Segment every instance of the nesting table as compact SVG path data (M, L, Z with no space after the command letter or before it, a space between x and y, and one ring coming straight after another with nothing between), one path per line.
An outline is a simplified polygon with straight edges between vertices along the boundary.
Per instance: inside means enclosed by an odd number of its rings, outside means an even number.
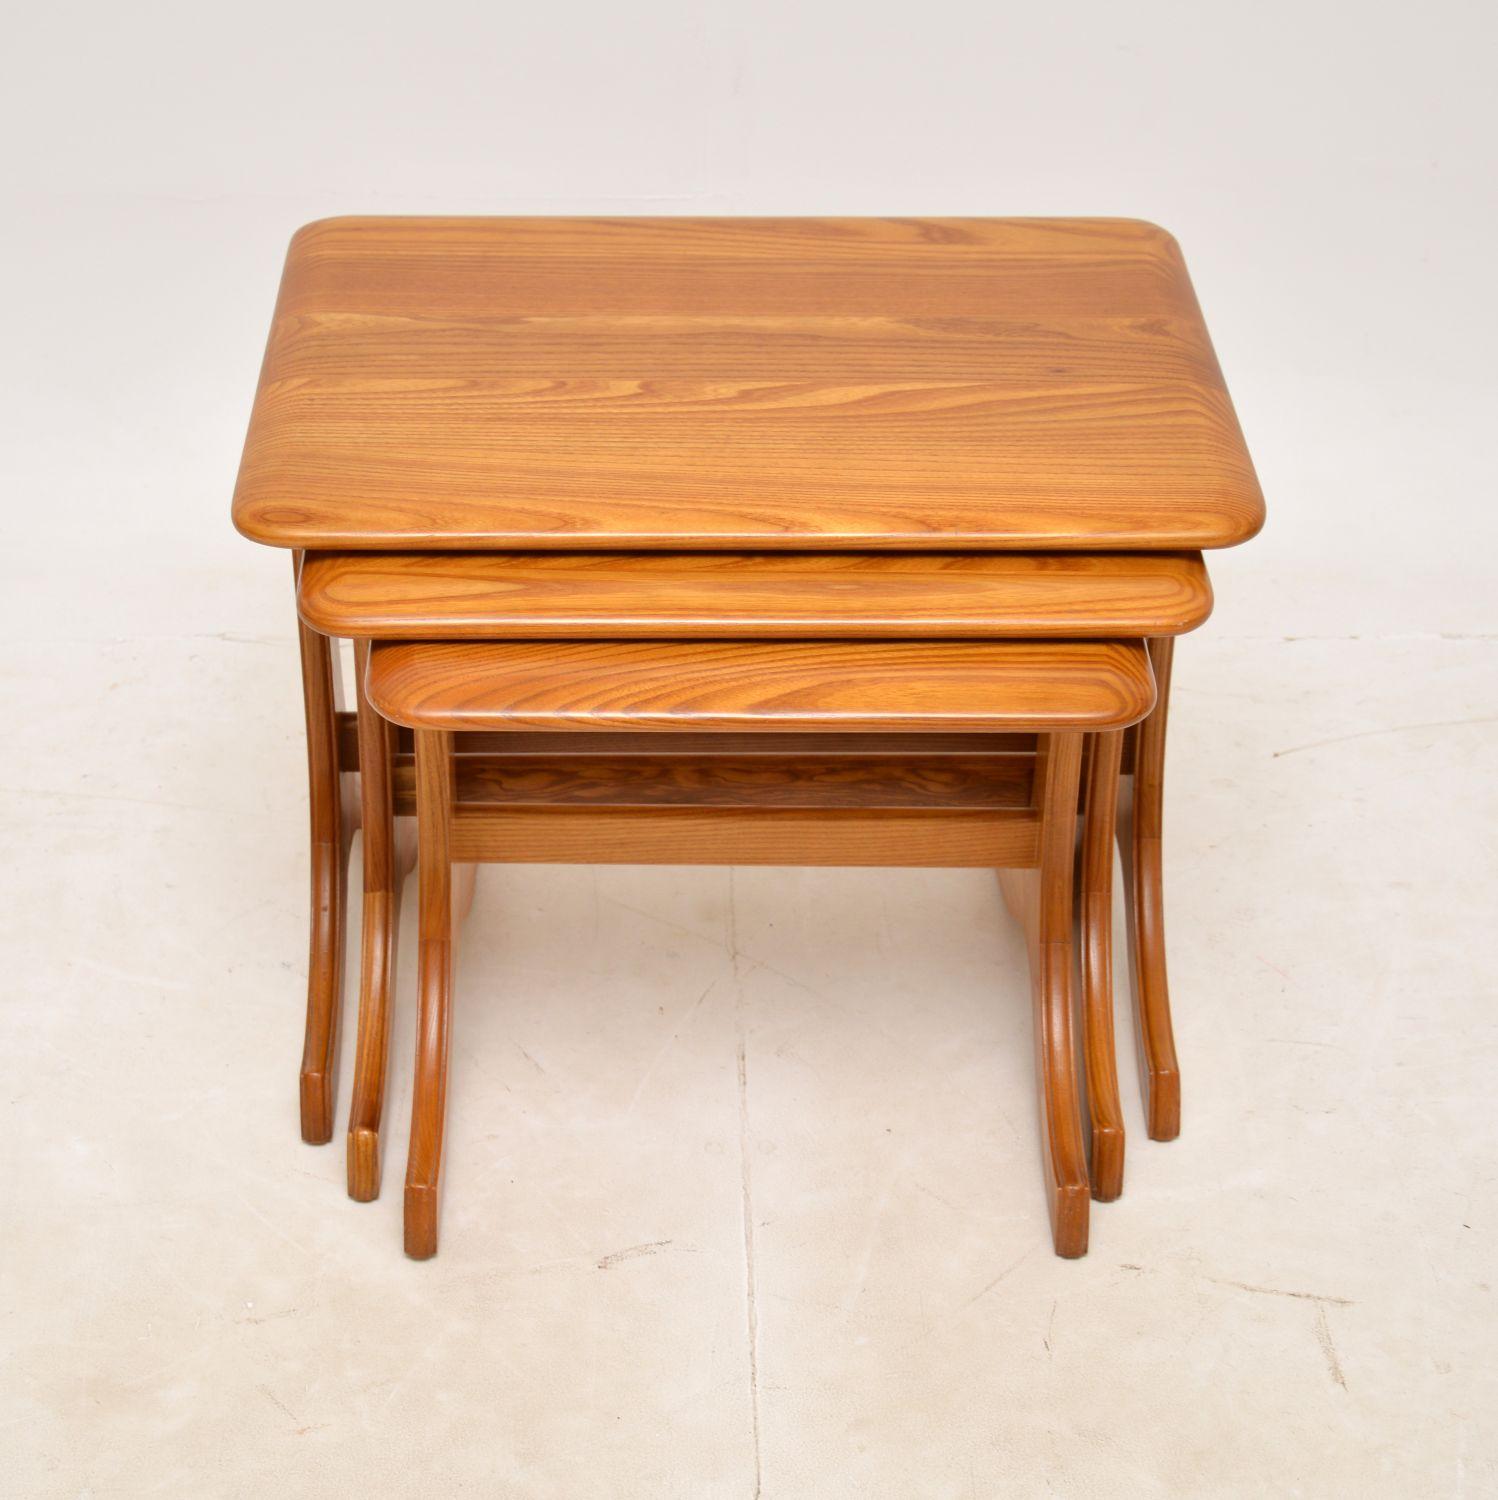
M1173 638L1203 623L1212 601L1200 550L1246 541L1263 523L1263 500L1182 260L1170 235L1138 220L365 219L319 221L292 239L233 502L239 530L295 554L311 797L312 925L301 1108L304 1139L332 1139L348 839L365 833L359 1033L348 1140L350 1193L378 1194L395 928L402 875L420 857L423 943L417 1093L406 1194L408 1252L435 1251L454 925L469 860L966 864L1005 867L1004 894L1030 933L1047 1198L1058 1253L1086 1250L1089 1199L1118 1196L1124 1153L1112 1044L1112 844L1120 783L1139 1026L1150 1136L1173 1137L1181 1109L1164 959L1161 836L1165 730ZM357 710L341 711L331 641L356 642Z

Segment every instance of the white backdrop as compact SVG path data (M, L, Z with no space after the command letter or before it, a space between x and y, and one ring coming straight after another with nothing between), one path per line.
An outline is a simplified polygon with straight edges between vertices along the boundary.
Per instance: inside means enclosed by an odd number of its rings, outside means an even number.
M1490 74L1496 15L1480 0L1423 5L1326 3L1082 5L652 4L633 5L165 5L32 7L12 22L3 113L10 327L5 340L6 410L19 419L2 461L27 511L62 498L112 551L126 490L131 528L195 526L227 548L221 514L285 239L306 218L341 212L1122 214L1157 219L1181 239L1262 476L1272 520L1258 546L1223 562L1222 624L1294 634L1372 630L1474 632L1484 627L1486 563L1498 534L1486 470L1473 465L1491 409L1496 126ZM1396 554L1404 572L1442 579L1438 614L1393 581L1362 599L1356 620L1320 598L1326 577L1381 578Z
M0 630L7 698L0 1175L12 1200L0 1249L4 1419L22 1451L0 1493L718 1496L1492 1494L1498 1486L1492 1111L1498 603L1495 599L1495 8L1484 0L1386 3L783 4L95 4L27 5L6 20L1 105ZM1212 563L1218 613L1178 657L1169 826L1172 969L1187 1082L1187 1132L1168 1150L1131 1149L1129 1188L1079 1269L1027 1254L1044 1237L1030 1145L924 1136L892 1176L885 1138L786 1136L816 1088L798 1075L752 1125L728 1120L767 1193L791 1162L821 1162L822 1197L789 1177L761 1241L764 1330L750 1460L735 1163L726 1179L724 1254L650 1258L555 1294L513 1269L686 1234L700 1155L675 1162L676 1197L603 1127L572 1161L565 1113L540 1162L489 1171L499 1128L474 1102L457 1112L448 1240L423 1281L398 1255L401 1096L381 1204L348 1206L337 1155L296 1145L293 1086L305 944L302 767L288 564L232 532L228 502L286 239L312 217L375 213L1114 214L1158 220L1182 243L1268 498L1264 534ZM537 973L533 1038L587 995L589 952L608 970L606 1002L642 1019L613 1038L624 1094L573 1077L577 1096L667 1153L699 1128L649 1093L657 1013L723 978L691 943L734 907L739 941L779 958L718 988L756 1003L755 1089L788 1057L856 1058L873 1097L950 1098L920 1026L882 1056L876 1038L937 996L976 1018L1019 951L977 873L741 874L737 893L706 874L494 871L463 983ZM492 1101L513 1052L502 1010L474 1014L454 1088ZM871 1042L806 1017L807 976L848 963ZM703 1132L734 1093L732 1050L705 1048L671 1088L703 1088ZM1022 1011L1009 1048L991 1047L975 1098L1029 1088ZM883 1217L818 1220L836 1181ZM590 1050L552 1039L578 1071ZM520 1063L510 1100L538 1086Z

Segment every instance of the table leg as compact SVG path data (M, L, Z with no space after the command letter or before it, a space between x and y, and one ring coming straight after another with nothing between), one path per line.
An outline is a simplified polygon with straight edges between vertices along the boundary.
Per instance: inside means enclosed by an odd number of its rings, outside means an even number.
M450 845L453 793L452 736L446 731L418 729L415 736L420 903L419 1016L411 1131L404 1199L404 1238L406 1254L419 1260L431 1257L437 1250L439 1200L450 1044L450 1015L454 970L454 928L456 919Z
M369 705L363 686L369 646L362 640L355 645L357 724L359 751L364 884L361 944L361 973L354 1083L347 1140L347 1183L349 1196L361 1202L378 1198L381 1179L381 1132L386 1083L401 885L415 858L409 827L397 826L393 813L392 777L396 730Z
M1115 1057L1112 946L1113 851L1123 737L1122 731L1091 735L1086 778L1084 826L1081 856L1081 941L1083 1045L1091 1132L1090 1160L1093 1197L1110 1202L1122 1192L1125 1139Z
M322 1144L332 1140L335 1071L342 992L348 844L352 829L344 814L336 726L340 689L331 641L298 622L309 774L311 901L307 1007L303 1056L300 1071L300 1117L302 1138L309 1143Z
M1090 1190L1081 1118L1072 1015L1074 949L1072 931L1076 822L1083 735L1069 732L1038 737L1035 800L1041 815L1041 851L1039 869L1000 871L1006 902L1026 928L1030 955L1042 1152L1055 1252L1070 1259L1085 1254L1088 1245Z
M1129 887L1127 904L1133 965L1136 1026L1149 1138L1171 1140L1179 1134L1181 1101L1180 1076L1173 1036L1166 963L1163 906L1162 839L1165 741L1174 640L1160 637L1148 642L1157 688L1156 708L1136 729L1131 809L1119 827Z

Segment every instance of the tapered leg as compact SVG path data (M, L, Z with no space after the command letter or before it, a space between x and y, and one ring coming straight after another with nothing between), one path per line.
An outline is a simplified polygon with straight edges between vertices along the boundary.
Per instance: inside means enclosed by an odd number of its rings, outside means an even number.
M342 992L347 873L346 855L351 829L344 812L337 744L336 718L341 690L331 641L298 622L309 774L311 907L306 1025L299 1084L301 1133L307 1143L322 1144L332 1140L335 1071Z
M1124 1156L1124 1129L1118 1089L1115 1052L1112 956L1112 896L1115 823L1123 734L1117 731L1092 735L1087 767L1081 865L1082 1015L1085 1071L1091 1131L1090 1164L1093 1196L1102 1202L1116 1199L1122 1191Z
M450 842L453 790L452 735L446 731L417 730L415 736L420 904L419 995L418 1033L411 1133L404 1197L405 1253L420 1260L436 1253L450 1039L450 1015L454 960L454 915Z
M1035 797L1042 819L1042 844L1039 870L1001 870L1006 901L1023 922L1029 940L1043 1165L1055 1252L1070 1259L1085 1254L1088 1244L1090 1192L1080 1108L1072 1018L1074 953L1072 931L1075 842L1082 739L1079 733L1044 734L1038 740Z
M401 884L414 858L414 840L408 827L397 828L393 815L392 770L396 730L369 705L363 686L369 645L361 641L355 646L364 884L360 995L354 1084L347 1141L347 1179L349 1196L360 1201L372 1201L379 1196L381 1177L381 1133L391 1022L391 990L394 982Z
M1137 727L1131 808L1120 825L1129 885L1128 913L1134 977L1135 1012L1148 1133L1153 1140L1171 1140L1179 1134L1181 1102L1180 1077L1173 1036L1165 951L1162 875L1162 837L1165 742L1174 640L1162 638L1148 642L1157 688L1155 710Z

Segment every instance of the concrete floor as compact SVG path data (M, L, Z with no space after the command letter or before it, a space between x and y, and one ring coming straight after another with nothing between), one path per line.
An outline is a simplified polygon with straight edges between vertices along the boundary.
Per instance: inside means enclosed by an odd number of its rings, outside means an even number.
M1491 515L1462 483L1458 433L1480 431L1491 390L1458 380L1436 392L1267 365L1248 316L1218 337L1271 498L1270 530L1215 567L1219 614L1179 650L1167 815L1168 928L1186 1111L1178 1143L1145 1142L1131 1066L1123 1078L1130 1135L1125 1197L1095 1209L1091 1254L1074 1264L1051 1257L1039 1185L1028 998L1021 944L986 872L487 868L461 948L443 1250L432 1264L404 1260L398 1232L412 1033L413 902L405 912L386 1194L373 1206L344 1197L342 1147L303 1147L294 1113L305 972L305 793L288 564L229 532L228 495L283 230L311 213L163 204L114 227L115 283L74 278L72 209L36 206L26 237L57 248L17 316L40 361L8 394L23 410L3 570L6 705L0 1169L10 1200L0 1250L4 1495L688 1497L1478 1495L1498 1493L1495 1141L1498 715ZM86 360L41 335L65 285L104 330ZM1431 552L1389 519L1414 495L1471 542ZM183 316L160 328L151 259L170 236Z

